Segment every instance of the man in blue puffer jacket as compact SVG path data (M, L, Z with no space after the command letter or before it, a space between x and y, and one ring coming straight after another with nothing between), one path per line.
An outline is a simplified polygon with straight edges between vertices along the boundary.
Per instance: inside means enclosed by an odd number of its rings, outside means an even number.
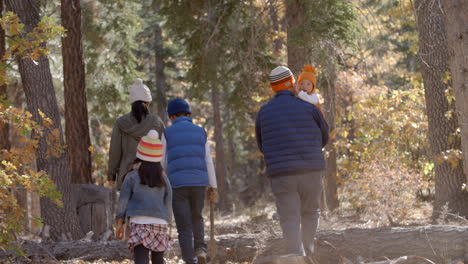
M170 101L168 105L168 115L172 121L172 125L166 128L165 132L161 140L163 147L163 157L162 164L165 169L172 187L173 198L172 205L183 260L188 264L206 263L206 256L207 246L204 240L204 223L202 213L204 204L206 187L209 186L208 191L208 198L212 203L216 198L216 177L207 136L203 128L192 123L191 113L189 105L186 101L180 98L177 98Z
M314 251L314 238L319 223L320 211L319 205L322 189L322 176L326 167L324 155L322 148L326 145L329 137L328 130L328 125L319 109L314 105L295 97L294 76L287 67L279 66L270 73L271 88L276 92L275 97L262 107L256 117L256 134L258 146L264 157L266 164L266 174L270 178L272 190L275 197L276 203L284 238L287 244L287 253L311 257Z

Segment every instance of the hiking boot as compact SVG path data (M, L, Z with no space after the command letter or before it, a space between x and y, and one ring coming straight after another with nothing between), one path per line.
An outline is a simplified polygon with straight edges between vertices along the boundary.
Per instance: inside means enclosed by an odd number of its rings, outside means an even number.
M197 257L198 261L198 264L206 264L207 262L207 254L206 249L202 248L198 248L200 249L196 249L195 253Z

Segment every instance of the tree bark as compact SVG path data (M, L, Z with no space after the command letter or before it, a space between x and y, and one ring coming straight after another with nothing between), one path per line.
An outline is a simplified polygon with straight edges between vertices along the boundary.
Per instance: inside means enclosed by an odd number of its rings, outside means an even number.
M221 208L226 208L227 197L226 188L226 162L224 150L223 125L222 127L221 113L219 93L219 90L215 88L212 88L212 102L213 108L214 130L214 137L216 144L215 150L216 154L216 158L215 167L217 179L218 188L219 196L219 203Z
M461 226L429 226L425 227L387 228L361 229L357 228L338 231L331 230L318 232L316 244L316 256L320 264L332 264L343 263L344 259L350 260L354 263L358 263L357 259L362 259L378 261L387 258L395 258L416 255L429 259L436 263L447 263L447 260L462 259L468 250L468 228ZM132 254L128 249L125 241L87 242L66 241L67 242L35 244L30 242L23 244L28 256L49 254L59 259L73 259L78 258L89 261L99 259L115 260L132 259ZM262 234L228 234L216 236L218 248L217 260L221 263L232 262L254 262L264 256L281 255L285 247L279 234L271 234L267 235ZM165 257L170 258L181 255L177 243L174 251L166 252ZM0 257L5 257L3 252L0 252Z
M76 212L75 202L72 198L70 180L70 175L71 171L68 162L66 152L59 153L58 157L50 155L47 135L53 131L58 131L60 143L63 143L63 136L58 107L49 66L49 62L47 57L43 56L38 60L37 65L30 59L17 58L21 77L27 101L28 109L37 123L42 124L41 118L39 114L39 110L53 121L53 125L49 128L45 128L44 135L40 136L36 155L37 159L37 169L47 172L62 194L63 208L59 207L48 198L41 198L41 214L45 225L52 226L51 235L52 239L58 239L61 235L70 232L73 237L80 237L81 233ZM17 14L20 20L25 25L24 30L30 33L40 20L39 13L39 7L37 1L27 1L5 0L7 10L11 11Z
M465 183L468 183L468 98L468 33L467 29L468 21L468 2L461 0L442 0L443 8L444 6L447 38L448 44L452 82L455 92L456 104L459 124L461 129L462 143L462 151L464 154L463 160L465 176Z
M9 150L11 146L10 143L9 134L9 125L6 123L0 123L0 150L5 149ZM5 51L5 33L4 29L0 26L0 58L4 57ZM5 83L4 85L0 85L0 100L8 100L7 86ZM0 0L0 15L3 15L4 6L3 4L3 0ZM5 76L6 76L6 71L2 70L1 74Z
M285 0L286 4L286 10L287 32L287 43L288 65L289 68L296 77L301 71L306 60L306 47L299 44L298 40L305 39L302 31L298 30L304 23L304 6L300 0Z
M167 87L166 76L164 72L165 66L165 57L163 43L162 30L160 26L156 22L154 30L155 52L155 67L156 89L156 109L163 122L167 126L169 123L169 118L167 112L167 99L166 95ZM159 13L161 6L160 0L154 0L153 3L155 10L155 14Z
M463 162L459 162L458 166L452 167L449 162L437 162L437 156L450 149L460 149L461 146L460 139L450 136L457 130L458 126L457 116L453 115L451 119L445 116L448 111L455 111L455 104L449 104L444 91L450 87L450 83L446 84L443 80L443 75L449 71L448 62L449 59L448 50L443 12L437 1L416 0L416 8L417 24L419 35L419 55L421 59L421 71L424 82L426 105L426 110L428 118L429 130L429 137L433 159L435 164L435 200L434 204L433 217L437 218L446 203L451 213L460 214L464 216L468 216L468 192L462 191L462 185L465 181L465 177L462 166Z
M334 52L330 50L329 55L330 59L327 63L327 85L322 88L321 90L325 99L325 117L329 126L330 139L325 149L329 156L326 159L327 167L326 172L326 176L324 179L324 198L327 209L331 211L339 207L338 194L337 173L336 150L334 145L335 141L335 137L334 137L336 125L336 78L336 71L334 59Z
M78 184L92 183L91 160L91 154L89 150L91 144L89 132L87 104L85 74L85 67L83 57L83 51L81 27L81 7L80 0L61 0L61 14L62 24L66 31L66 37L62 38L62 46L64 85L65 111L65 126L66 142L69 155L69 161L72 172L72 183L80 183Z
M272 22L273 26L273 31L278 32L280 32L280 22L278 12L278 7L277 5L274 1L270 6L269 10L270 18ZM277 35L273 41L273 54L276 56L280 56L280 54L282 46L282 41L280 37L278 36Z

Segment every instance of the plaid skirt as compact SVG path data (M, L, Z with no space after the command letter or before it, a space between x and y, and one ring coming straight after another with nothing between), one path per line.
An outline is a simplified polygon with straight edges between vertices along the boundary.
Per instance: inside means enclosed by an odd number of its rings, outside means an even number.
M129 236L128 244L128 248L133 252L134 247L141 245L151 250L151 251L160 252L168 250L172 248L174 243L168 233L168 225L164 224L139 224L131 223L131 232Z

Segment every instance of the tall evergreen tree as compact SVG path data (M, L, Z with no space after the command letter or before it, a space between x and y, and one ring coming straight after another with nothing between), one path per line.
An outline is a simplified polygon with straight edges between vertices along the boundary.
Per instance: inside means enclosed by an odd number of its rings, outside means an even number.
M82 2L84 55L86 68L86 84L90 118L100 123L112 125L116 118L129 110L129 105L125 99L129 88L136 77L143 75L137 71L137 60L134 51L139 49L136 36L141 30L141 21L137 14L141 6L141 1L133 0L97 0Z
M310 37L311 31L307 30L303 30L302 27L306 21L305 14L306 16L306 7L302 0L285 0L286 4L287 37L287 46L288 66L296 77L296 80L298 75L301 71L307 60L307 52L306 45L303 41L311 38Z
M186 91L186 96L199 100L210 101L213 108L213 114L207 121L207 125L213 127L215 132L217 174L221 195L227 195L222 189L224 181L235 183L236 179L223 180L227 165L223 160L225 147L223 143L227 133L232 133L239 137L237 153L248 147L241 139L250 138L253 127L242 130L241 126L246 127L245 123L252 122L253 114L246 119L246 113L253 113L258 103L255 99L260 96L265 97L265 91L262 87L269 87L266 82L267 72L272 69L271 58L267 51L272 44L267 40L270 32L266 30L268 9L258 5L252 1L235 1L231 0L217 1L203 1L165 1L163 12L167 20L165 24L171 35L183 45L185 54L190 64L186 79L190 84L190 89ZM225 119L227 113L226 108L230 110L229 116L234 117L229 120ZM240 155L236 153L229 153L236 155Z
M333 210L339 207L338 192L337 167L337 152L335 146L334 147L336 128L336 92L337 68L335 60L329 59L324 66L326 70L326 75L324 83L325 85L320 89L325 99L324 108L326 110L325 117L329 126L330 135L331 135L330 139L331 143L327 145L325 149L328 153L328 157L326 158L327 166L325 181L326 188L324 194L325 204L328 210L334 211ZM328 52L327 55L331 58L337 58L332 48L328 48Z
M432 155L435 163L435 200L434 204L433 217L437 218L441 211L443 206L448 205L449 210L453 213L459 213L465 216L468 216L468 195L460 188L465 181L465 176L463 172L462 161L453 167L449 162L437 162L437 157L444 154L447 150L453 149L458 150L461 144L460 139L452 136L456 131L458 127L458 121L457 116L447 117L446 112L455 110L454 102L450 104L444 92L450 87L450 82L444 82L443 77L449 70L449 58L448 47L446 37L446 26L444 21L443 10L434 2L422 0L417 0L415 8L416 12L417 25L419 34L419 55L421 59L421 72L423 76L429 129L429 137Z
M170 122L167 114L167 95L168 86L166 80L166 75L164 71L166 67L164 46L163 45L163 40L162 29L159 23L155 23L154 28L154 40L155 62L155 68L156 90L156 96L157 112L166 126ZM159 15L161 7L161 0L154 0L153 3L155 14Z
M67 30L66 37L62 38L62 47L65 105L65 131L67 148L69 153L69 159L72 171L72 183L92 183L91 170L91 154L89 150L91 144L89 132L85 74L85 68L83 54L81 22L81 5L80 0L61 0L61 17L63 27Z
M43 134L39 139L38 149L36 154L37 158L37 169L42 170L48 173L56 184L59 190L62 194L62 200L65 207L60 207L47 198L41 198L41 215L45 224L51 226L51 237L56 240L63 234L71 233L74 239L82 235L76 212L76 203L73 199L71 181L71 172L68 161L66 152L61 152L56 156L51 154L47 146L48 138ZM17 58L19 69L29 111L38 124L42 124L42 119L39 111L41 111L49 118L53 121L52 125L46 128L46 132L54 133L58 138L59 142L63 143L63 137L58 106L52 81L48 58L42 55L36 63L30 59ZM31 32L38 23L40 19L39 12L39 6L37 1L27 1L5 0L7 10L17 14L20 20L24 25L25 32Z

